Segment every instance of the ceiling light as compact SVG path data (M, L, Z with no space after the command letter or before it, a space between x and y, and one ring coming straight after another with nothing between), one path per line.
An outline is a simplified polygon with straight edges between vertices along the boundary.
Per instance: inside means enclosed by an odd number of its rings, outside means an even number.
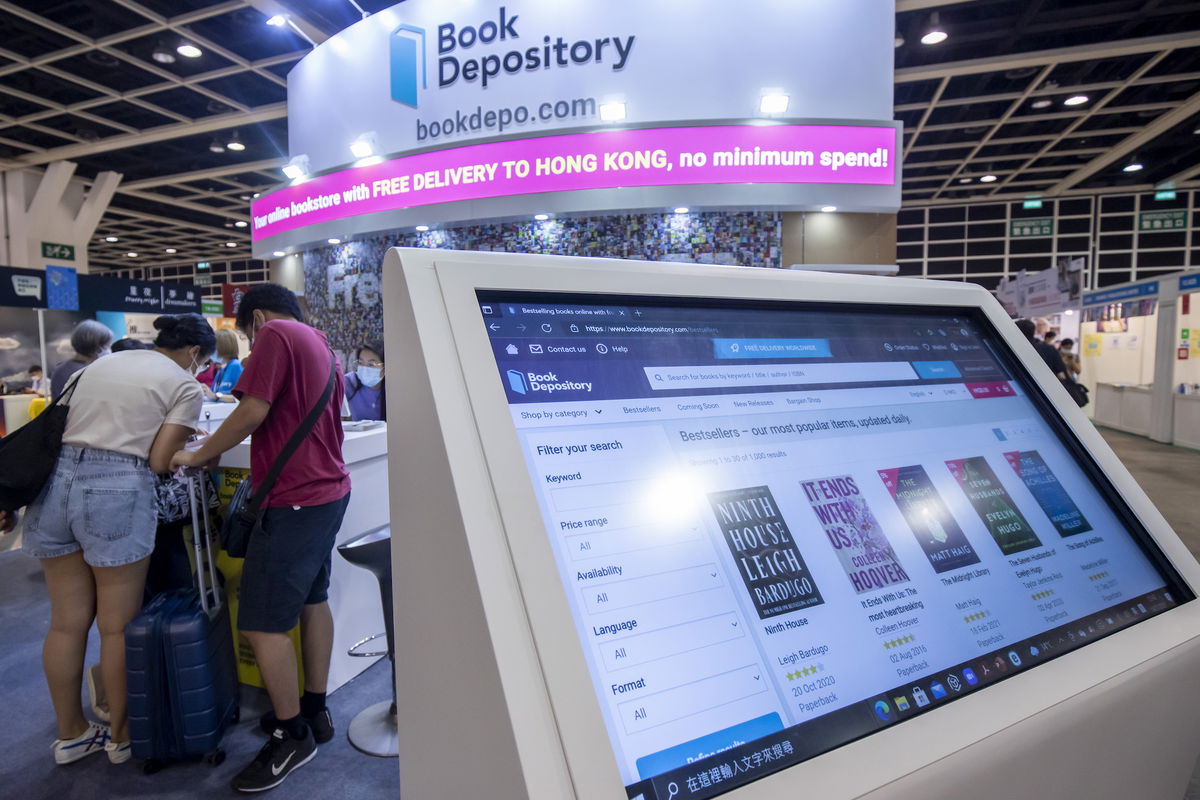
M936 45L948 40L948 34L941 26L938 12L934 12L931 17L931 23L929 29L921 36L921 43L927 45Z
M229 150L237 152L243 151L246 149L246 145L240 140L237 131L234 131L227 142L225 143L225 147Z
M260 193L254 193L253 196L254 199L256 199L260 197Z
M215 139L210 143L209 148L210 152L217 153L224 153L226 148L224 144L217 139Z
M789 103L789 95L780 93L771 93L762 95L760 99L760 112L768 114L778 114L783 113L787 110Z
M173 254L177 253L177 249L175 248L166 248L164 252L168 254Z
M237 243L235 242L226 242L225 245L226 247L231 248L237 247Z
M341 239L335 237L327 238L327 243L331 245L336 245L341 243Z
M533 215L536 221L546 221L550 219L549 214L541 213Z
M138 253L134 252L128 252L124 255L129 258L134 258L138 257Z
M417 225L414 229L418 232L426 232L430 230L430 226L426 225Z
M285 251L279 250L277 250L273 252L273 256L277 258L282 257L286 255Z
M266 21L267 26L282 27L287 24L287 17L284 15L277 14L270 17Z
M195 45L185 41L176 47L176 51L178 54L188 58L197 58L203 55L203 51Z
M304 177L308 174L309 168L309 159L306 155L303 154L293 157L282 169L283 174L289 179L294 180Z
M972 182L973 178L969 177L963 177L958 179L958 183L963 184Z
M621 102L603 103L599 108L600 117L602 121L617 121L625 119L626 115L626 110L625 103Z
M104 237L104 241L111 243L119 242L119 237L112 235Z
M1063 102L1065 106L1074 106L1081 105L1088 102L1090 98L1086 95L1078 94L1077 95L1073 95L1067 98Z
M349 146L351 152L356 159L364 159L375 154L377 147L377 137L375 132L369 132L361 135L353 142Z
M243 220L239 220L234 223L235 227L244 228L248 226L247 222Z
M820 211L824 213L831 213L837 211L837 207L832 205L827 205L821 207Z
M989 183L997 181L997 176L992 174L988 174L980 177L979 181L983 183Z
M1131 173L1139 171L1143 169L1144 165L1139 162L1134 160L1122 168L1122 172Z
M1066 309L1065 311L1064 309L1064 314L1068 316L1072 316L1075 312L1071 309Z
M1030 106L1034 109L1043 109L1052 106L1052 101L1046 98L1042 98L1034 101Z
M894 44L895 48L901 48L905 43L904 36L897 32L895 35Z
M687 214L689 211L689 207L683 206L675 207L672 211L676 214Z
M384 162L384 157L380 155L374 155L356 160L353 165L356 168L370 166Z
M239 199L243 201L248 201L252 198L251 197L250 195L241 195L240 194Z
M153 49L151 57L153 61L163 64L171 64L175 62L176 58L174 54L160 44Z

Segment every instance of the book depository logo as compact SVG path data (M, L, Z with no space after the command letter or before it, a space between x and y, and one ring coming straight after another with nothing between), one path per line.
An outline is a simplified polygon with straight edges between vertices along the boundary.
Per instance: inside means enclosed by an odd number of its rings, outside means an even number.
M557 392L592 392L594 383L560 379L556 372L535 373L510 369L505 372L509 386L514 393L524 395L531 393L553 394Z
M528 391L525 378L523 373L519 371L509 369L507 373L509 384L513 392L523 395Z
M391 94L393 100L414 108L418 107L418 89L427 88L425 29L405 24L398 27L391 35L390 50Z

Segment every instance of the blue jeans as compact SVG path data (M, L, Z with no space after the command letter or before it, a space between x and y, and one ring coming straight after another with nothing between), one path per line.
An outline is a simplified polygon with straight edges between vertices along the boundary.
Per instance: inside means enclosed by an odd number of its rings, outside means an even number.
M35 501L28 507L23 528L23 551L36 558L60 557L81 550L86 563L95 567L112 567L126 565L147 557L153 551L157 521L153 475L146 460L136 456L111 451L63 445L51 476Z

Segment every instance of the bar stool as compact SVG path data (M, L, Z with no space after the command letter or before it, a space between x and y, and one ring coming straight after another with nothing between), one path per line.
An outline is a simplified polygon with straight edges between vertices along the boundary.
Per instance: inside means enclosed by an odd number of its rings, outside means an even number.
M395 695L394 628L392 604L390 526L383 526L367 532L337 547L339 554L350 563L365 568L378 579L385 624L385 633L372 635L355 644L349 651L349 655L362 657L387 655L391 663L392 699L371 705L355 716L348 729L348 738L352 745L366 754L383 757L398 757L398 727ZM357 648L385 634L388 643L386 651L359 652Z

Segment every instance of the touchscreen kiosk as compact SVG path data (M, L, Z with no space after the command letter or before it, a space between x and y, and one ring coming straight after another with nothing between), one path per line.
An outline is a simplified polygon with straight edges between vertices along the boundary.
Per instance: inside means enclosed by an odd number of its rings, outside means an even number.
M405 747L406 709L427 716L435 699L414 691L407 679L435 669L439 608L457 607L443 622L477 638L468 649L500 720L437 718L480 750L489 729L507 743L512 796L665 800L734 797L856 796L922 784L911 776L934 763L943 789L959 780L979 797L1011 793L977 785L983 760L1028 774L1101 769L1092 762L1115 758L1142 780L1184 781L1200 747L1191 713L1154 711L1155 737L1172 740L1165 777L1142 777L1140 741L1116 753L1095 752L1106 736L1132 722L1110 717L1115 708L1143 708L1141 692L1196 697L1182 676L1197 666L1193 560L990 296L976 287L905 280L404 250L391 253L385 268L389 342L417 396L396 402L393 453L408 453L409 467L393 471L393 519L422 502L445 546L397 544L397 632L409 629L424 652L398 656L402 788L434 785L418 726ZM404 585L410 578L442 600L405 607ZM451 492L430 486L443 461ZM1057 742L1056 721L1072 725L1072 743ZM420 429L424 448L406 443L406 424ZM965 757L989 737L997 750ZM998 744L1014 730L1022 744Z

